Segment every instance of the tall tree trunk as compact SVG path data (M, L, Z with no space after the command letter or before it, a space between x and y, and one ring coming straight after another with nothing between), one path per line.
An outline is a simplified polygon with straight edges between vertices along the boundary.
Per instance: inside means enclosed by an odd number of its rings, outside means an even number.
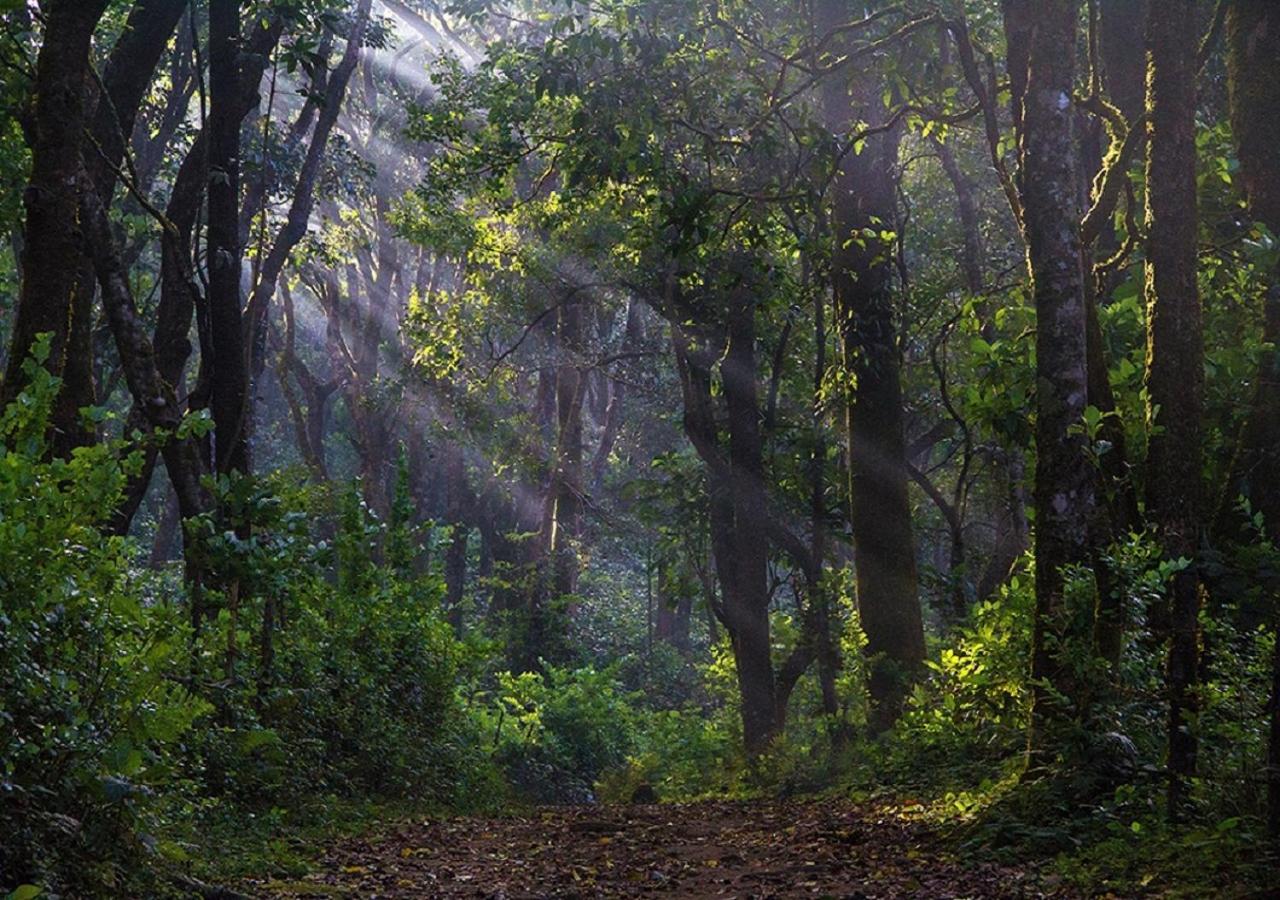
M1201 432L1204 355L1200 305L1196 281L1197 255L1196 153L1195 144L1197 19L1195 0L1168 0L1148 15L1148 147L1146 167L1147 270L1146 287L1148 344L1146 378L1150 435L1147 465L1147 502L1166 556L1172 559L1195 557L1201 493ZM1192 723L1199 705L1196 698L1199 646L1199 579L1194 566L1175 574L1171 588L1171 637L1167 674L1169 697L1169 814L1176 819L1185 805L1187 780L1195 774L1197 748Z
M738 680L745 750L753 758L766 750L779 728L768 618L766 506L763 490L763 466L754 360L754 310L749 293L739 287L730 301L729 345L722 367L724 392L729 405L730 444L728 454L722 447L712 403L712 366L719 355L715 348L685 332L678 320L671 327L684 404L684 431L707 467L710 533L716 574L722 592L719 604L708 587L707 602L729 632Z
M827 372L827 292L812 285L813 273L807 253L802 258L805 285L811 290L813 298L815 357L813 371L811 408L811 439L813 443L810 460L810 554L818 579L810 586L810 599L816 639L816 661L823 713L830 717L837 716L839 709L836 681L841 665L840 650L832 628L831 593L822 582L822 570L826 556L827 506L827 458L825 389ZM837 742L843 742L845 735L838 733L832 735Z
M216 472L249 472L249 456L245 430L249 382L241 309L241 279L242 263L238 224L240 127L242 119L238 107L240 59L240 0L209 0L209 98L207 177L207 260L211 342L215 357L212 363L212 404L215 446L214 460Z
M859 613L871 666L872 729L883 730L895 722L911 682L919 675L925 649L907 479L900 360L891 283L893 240L865 236L891 233L897 220L896 183L899 129L889 128L867 137L861 151L845 153L833 184L833 246L831 263L837 321L843 352L843 364L855 386L845 414L849 450L850 508ZM873 127L885 125L885 106L864 78L850 88L836 73L823 84L823 106L831 133L847 141L850 129L860 120ZM846 4L825 2L820 27L831 30L843 21Z
M1280 107L1280 7L1268 0L1235 0L1228 5L1226 23L1230 118L1251 216L1275 234L1280 234L1280 126L1275 113ZM1280 534L1280 349L1280 270L1274 270L1265 297L1263 341L1272 347L1260 360L1255 390L1233 463L1230 480L1217 517L1221 532L1230 521L1237 496L1247 495L1254 510L1261 512L1273 543ZM1273 663L1268 760L1268 831L1273 838L1280 838L1280 639ZM1280 632L1280 598L1273 596L1273 632Z
M1111 102L1118 108L1129 126L1134 126L1145 108L1145 91L1146 61L1143 54L1137 52L1137 42L1143 33L1149 0L1099 0L1098 48L1103 70L1102 79Z
M1226 31L1227 35L1230 114L1250 216L1280 236L1280 125L1274 112L1280 108L1280 9L1265 0L1235 0L1227 6ZM1241 432L1227 490L1219 505L1219 529L1235 520L1232 509L1241 493L1248 497L1254 510L1262 512L1271 535L1280 534L1280 351L1273 349L1280 346L1280 266L1271 273L1271 283L1264 299L1263 341L1273 348L1260 359L1256 385L1245 424Z
M1015 121L1020 123L1020 184L1036 313L1036 352L1037 356L1035 510L1036 600L1032 668L1035 684L1028 744L1033 765L1043 760L1048 748L1047 726L1055 719L1053 688L1075 698L1068 673L1054 653L1055 634L1062 626L1065 609L1065 568L1089 560L1089 528L1094 506L1094 479L1080 427L1088 400L1086 316L1080 240L1080 219L1072 95L1074 87L1078 0L1004 0Z
M51 352L44 366L64 380L54 409L52 449L58 456L93 440L93 433L82 424L78 409L94 403L91 348L86 304L73 302L87 266L81 263L83 242L79 192L86 183L80 176L88 117L86 100L91 90L89 53L92 35L107 6L107 0L56 0L44 6L45 28L36 64L34 128L30 179L23 196L26 216L23 238L21 289L14 318L5 378L0 387L0 405L6 405L19 395L28 383L23 368L38 334L52 334Z
M185 368L192 349L190 340L191 322L203 296L193 276L192 239L208 180L206 161L208 134L203 130L197 134L178 168L165 211L166 218L175 226L173 232L166 231L161 238L160 298L152 340L159 375L180 393ZM257 26L245 45L245 62L241 69L238 118L242 120L259 104L261 79L271 52L283 31L280 18L272 17ZM113 532L126 534L149 485L156 458L154 445L143 446L143 468L126 484L125 497L112 519ZM146 425L146 411L134 406L125 425L127 435ZM207 385L198 385L189 401L189 408L204 408ZM208 312L202 312L200 326L203 354L208 348ZM202 369L212 361L206 360Z
M1103 274L1097 269L1099 262L1112 258L1120 247L1109 210L1092 242L1084 235L1083 259L1085 282L1088 402L1104 415L1097 439L1106 442L1110 449L1101 457L1095 487L1097 503L1091 537L1098 594L1093 640L1099 656L1114 666L1122 654L1126 624L1122 597L1108 564L1109 549L1116 539L1141 528L1135 485L1131 477L1124 423L1117 411L1099 310L1123 277L1124 266L1118 266ZM1133 51L1143 38L1146 0L1100 3L1095 24L1099 69L1091 88L1101 88L1120 111L1125 125L1112 124L1109 133L1100 117L1084 118L1080 173L1082 200L1087 207L1108 202L1103 197L1111 178L1102 171L1104 163L1126 170L1130 162L1126 153L1128 129L1139 128L1144 106L1145 57ZM1104 137L1109 135L1113 143L1104 155Z
M782 724L776 719L775 690L769 622L767 507L764 482L763 453L755 358L755 297L745 286L733 289L729 298L728 345L721 370L728 414L729 434L729 476L734 540L732 557L724 560L735 568L736 599L731 606L726 598L743 707L744 743L749 754L764 751Z

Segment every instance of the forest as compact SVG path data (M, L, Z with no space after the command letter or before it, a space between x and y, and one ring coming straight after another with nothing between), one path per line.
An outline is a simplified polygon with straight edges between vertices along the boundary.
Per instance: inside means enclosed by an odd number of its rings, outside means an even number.
M1280 1L1256 0L0 0L0 898L121 897L1270 897L1280 882Z

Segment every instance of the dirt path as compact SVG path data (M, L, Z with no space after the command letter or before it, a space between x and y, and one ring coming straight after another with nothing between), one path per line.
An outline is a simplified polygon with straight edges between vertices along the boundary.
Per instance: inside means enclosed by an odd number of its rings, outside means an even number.
M326 852L318 871L302 882L254 884L255 896L280 897L441 898L582 898L652 896L762 898L789 897L890 898L1030 898L1052 896L1023 872L994 866L963 866L922 826L843 801L794 803L708 802L684 805L549 808L525 817L494 819L453 819L405 825L380 836L343 842Z

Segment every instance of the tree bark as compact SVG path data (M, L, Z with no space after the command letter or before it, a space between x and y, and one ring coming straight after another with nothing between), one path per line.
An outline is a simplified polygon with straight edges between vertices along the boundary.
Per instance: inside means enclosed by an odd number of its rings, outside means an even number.
M1037 324L1036 447L1035 502L1036 608L1033 641L1032 673L1035 683L1028 745L1033 766L1043 760L1048 750L1047 726L1056 718L1050 685L1070 698L1075 696L1067 671L1052 650L1065 613L1065 567L1088 562L1094 501L1094 476L1086 451L1086 437L1080 430L1088 397L1086 317L1080 238L1080 218L1072 96L1074 88L1078 3L1074 0L1005 0L1004 7L1014 108L1020 143L1020 179Z
M117 170L122 164L140 107L169 41L189 0L140 0L131 10L102 74L103 92L99 98L92 120L91 132L96 145L85 154L85 166L104 203L109 203L117 181Z
M1229 112L1250 214L1275 234L1280 235L1280 126L1274 112L1280 108L1280 8L1268 0L1236 0L1228 4L1226 23ZM1265 295L1263 341L1271 347L1260 359L1256 386L1238 444L1227 489L1219 505L1217 532L1228 534L1227 523L1238 524L1234 511L1237 496L1245 495L1255 511L1261 512L1273 542L1280 533L1280 349L1280 268L1271 273L1271 282ZM1269 744L1267 764L1268 832L1273 839L1280 838L1280 640L1276 641L1269 708ZM1273 633L1280 630L1280 598L1273 596Z
M177 171L164 214L175 229L161 235L160 298L152 340L159 374L181 397L184 371L192 349L190 338L192 320L203 298L193 276L192 239L207 185L208 132L202 129L195 137ZM247 42L240 74L239 104L233 114L241 121L259 104L260 84L271 52L282 34L282 21L276 16L258 24ZM112 518L112 533L126 534L146 492L156 460L156 451L151 444L143 448L143 468L126 485L123 502ZM145 410L131 409L126 426L126 435L146 426ZM189 408L203 408L207 385L199 385L189 400ZM208 348L208 307L201 314L202 356ZM202 362L202 372L213 362L209 359Z
M1099 0L1099 54L1103 70L1102 79L1112 103L1117 107L1131 128L1136 124L1145 107L1145 58L1137 49L1136 42L1143 33L1147 14L1148 0Z
M245 431L249 383L241 310L242 249L239 238L239 143L242 117L239 113L240 0L209 0L209 99L207 175L207 237L208 297L211 341L213 353L211 406L214 420L214 467L218 473L249 472L249 455Z
M450 541L446 552L444 564L445 594L445 604L448 617L455 630L460 632L462 627L462 605L465 594L467 551L470 529L467 507L473 505L466 484L466 469L462 446L450 441L444 449L445 457L444 473L447 496L446 518L451 529Z
M209 511L212 503L200 479L206 472L194 439L176 436L184 414L171 385L160 376L156 364L156 355L135 306L127 273L116 250L106 212L98 195L86 183L82 205L88 247L93 249L95 270L101 287L109 322L135 404L145 411L150 425L165 434L162 451L170 477L177 494L181 518L185 520Z
M833 247L831 264L836 314L845 367L855 385L844 416L849 450L850 510L859 614L871 667L869 688L873 708L871 727L878 732L894 724L910 685L920 673L925 650L906 466L900 355L896 330L892 278L892 237L897 220L896 183L899 129L891 128L867 137L860 152L846 152L833 183ZM830 76L823 85L823 111L833 135L845 137L859 120L872 127L885 125L885 111L878 92L867 83L849 84ZM844 4L825 3L821 27L831 29L840 23Z
M744 741L749 754L763 751L782 724L775 719L775 687L771 653L767 576L768 558L767 520L769 515L765 495L762 441L755 358L755 298L745 286L731 290L728 315L728 345L721 371L729 423L729 475L734 537L734 555L724 561L735 567L736 602L725 607L731 614L731 628L743 705Z
M1150 437L1147 462L1147 504L1166 557L1192 559L1197 550L1201 489L1201 432L1204 348L1197 283L1196 126L1196 55L1198 34L1195 0L1167 0L1149 14L1147 37L1149 66L1147 87L1148 131L1146 214L1148 234L1146 288L1148 341L1146 375ZM1185 807L1187 780L1195 774L1197 747L1192 724L1197 710L1200 587L1194 566L1175 574L1171 588L1171 636L1167 672L1169 699L1169 816L1178 818Z
M371 0L359 0L341 60L327 80L320 110L294 190L294 196L284 225L272 246L261 268L249 302L249 338L254 351L252 370L255 378L263 371L266 321L268 308L285 265L295 246L305 235L314 206L314 193L329 138L341 110L350 79L360 59L365 30L368 22Z
M603 416L604 425L601 437L590 466L592 487L598 488L604 476L608 462L622 429L626 393L625 382L605 375L608 386L608 400ZM619 353L627 354L644 341L644 324L640 314L641 308L639 301L633 300L628 304L624 334Z
M729 300L728 348L723 357L722 376L730 430L728 453L722 448L712 402L712 366L720 354L705 341L685 332L681 325L673 321L672 334L683 397L685 433L708 468L710 536L722 600L711 607L729 632L739 686L744 745L749 757L765 752L779 728L769 630L767 576L767 546L764 529L767 506L763 495L762 464L754 353L754 309L749 295L740 286Z
M811 428L812 449L810 460L810 554L817 578L810 586L810 603L816 640L816 660L823 713L834 719L839 710L836 681L841 666L840 649L832 628L831 595L822 578L822 570L826 556L827 506L827 458L825 387L827 372L827 299L825 289L813 290L814 333L815 351L812 387ZM806 254L802 259L805 285L812 289L810 282L813 274ZM833 741L843 742L846 736L837 729L833 734Z
M576 295L561 302L558 312L557 333L557 349L560 359L555 378L557 433L555 466L553 471L551 533L548 546L553 572L553 590L556 597L576 594L579 570L576 543L581 534L583 481L583 430L582 411L585 384L581 367L583 348L583 302Z
M0 391L0 407L14 400L28 384L22 368L39 333L52 334L51 352L45 364L50 372L64 380L53 412L51 449L59 456L93 440L93 432L82 424L79 408L95 403L86 304L74 304L78 280L83 272L83 224L80 219L80 190L86 185L81 175L90 88L90 46L92 35L107 6L107 0L55 0L45 6L45 29L36 64L34 126L30 179L23 196L25 215L21 287L13 322L7 369Z

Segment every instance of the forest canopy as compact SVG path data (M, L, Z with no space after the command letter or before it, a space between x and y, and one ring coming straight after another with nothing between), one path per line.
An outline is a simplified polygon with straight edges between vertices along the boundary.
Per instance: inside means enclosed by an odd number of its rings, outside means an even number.
M339 835L380 833L407 817L499 816L428 836L469 866L531 806L568 837L617 828L573 856L662 827L650 805L680 804L729 830L764 821L760 857L634 870L658 892L697 894L723 863L725 892L787 897L864 883L870 896L1240 895L1274 888L1280 828L1280 3L1250 0L0 0L0 882L7 897L302 896L318 883L364 896L373 865ZM631 895L631 873L559 858L551 869L466 875L538 896ZM397 896L476 896L429 848L403 845ZM877 852L930 867L934 882L866 868ZM787 866L806 852L827 855L809 877ZM980 866L1012 866L1026 892Z

